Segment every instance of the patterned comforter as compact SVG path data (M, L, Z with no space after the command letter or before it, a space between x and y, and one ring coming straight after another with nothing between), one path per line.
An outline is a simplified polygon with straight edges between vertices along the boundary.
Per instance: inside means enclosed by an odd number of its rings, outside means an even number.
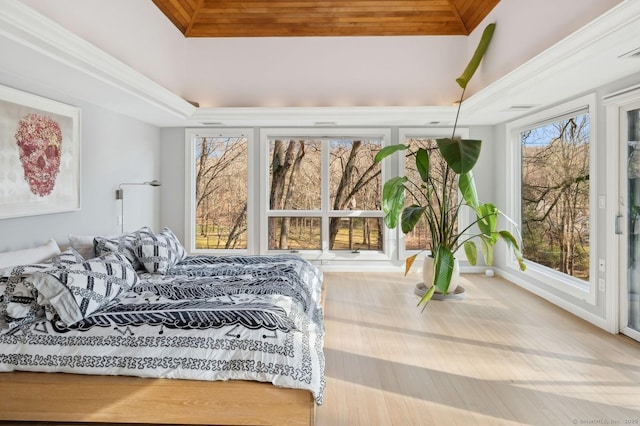
M306 389L312 392L317 403L321 405L324 387L323 324L320 304L322 276L319 270L299 257L291 255L274 256L190 256L163 274L139 273L139 282L116 302L70 326L60 321L49 321L43 317L24 326L0 329L0 372L13 370L135 376L201 380L252 380L272 383L277 386Z

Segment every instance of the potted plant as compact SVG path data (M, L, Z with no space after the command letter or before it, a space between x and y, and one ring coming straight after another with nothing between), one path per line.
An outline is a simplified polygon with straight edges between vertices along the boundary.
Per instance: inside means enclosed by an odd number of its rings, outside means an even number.
M505 215L493 203L483 203L479 201L472 171L480 155L482 141L456 138L455 132L466 87L481 61L488 47L495 29L495 24L489 24L485 29L475 53L463 73L456 81L463 88L451 138L436 139L437 149L446 163L444 167L434 170L429 150L422 147L406 155L414 157L419 180L412 180L406 176L395 177L385 182L383 189L384 224L393 230L400 221L404 234L412 232L422 217L431 235L431 249L433 260L432 282L418 304L427 303L437 290L445 296L448 292L456 264L455 253L462 247L470 264L475 265L477 260L477 240L480 245L486 265L492 264L494 246L500 239L513 249L521 270L525 269L519 242L509 230L497 230L498 217L503 216L515 226L514 222ZM378 162L396 152L410 149L409 145L399 144L381 148L374 161ZM470 208L476 218L463 229L457 229L457 220L462 211ZM418 254L414 254L405 260L405 275L408 273ZM405 207L406 191L416 200L423 200Z

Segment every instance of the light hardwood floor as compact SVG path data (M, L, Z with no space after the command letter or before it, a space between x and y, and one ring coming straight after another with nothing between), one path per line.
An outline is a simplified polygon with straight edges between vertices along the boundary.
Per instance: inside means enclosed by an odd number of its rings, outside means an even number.
M488 278L479 274L463 274L461 283L466 289L466 299L458 301L432 301L424 312L416 306L417 298L412 292L417 276L404 277L398 273L325 273L325 346L327 379L324 403L317 411L317 426L360 425L485 425L528 424L533 425L640 424L640 344L623 336L607 333L500 278Z

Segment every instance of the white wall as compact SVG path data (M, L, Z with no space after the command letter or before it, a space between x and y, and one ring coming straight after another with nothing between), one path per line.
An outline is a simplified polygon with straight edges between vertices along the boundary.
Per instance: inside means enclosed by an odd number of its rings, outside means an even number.
M159 129L155 127L103 109L97 106L65 97L55 90L0 73L0 84L29 92L80 107L81 111L81 148L82 152L81 199L81 210L70 212L0 220L0 251L31 247L45 242L52 237L61 245L67 245L67 234L99 235L112 234L118 231L119 202L115 200L115 191L120 182L145 181L159 177ZM157 229L159 222L159 193L157 193L136 206L133 198L128 206L139 211L138 219ZM8 59L0 57L0 62Z
M497 5L469 37L467 54L470 58L475 49L485 26L493 21L497 23L496 30L489 49L481 67L469 86L469 95L487 86L525 63L529 60L552 46L615 6L621 4L623 0L502 0Z
M160 178L163 183L162 190L162 197L160 205L160 221L161 227L169 227L183 243L185 240L185 184L186 180L185 161L185 132L184 128L163 128L160 133L160 159L161 173Z

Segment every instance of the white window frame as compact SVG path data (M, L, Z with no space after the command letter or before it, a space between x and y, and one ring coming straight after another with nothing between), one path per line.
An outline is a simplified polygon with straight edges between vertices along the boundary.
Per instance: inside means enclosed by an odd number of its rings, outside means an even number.
M316 212L310 212L271 210L269 204L269 139L305 137L312 138L342 137L355 138L363 137L372 138L381 138L383 147L389 145L391 140L391 128L261 128L260 133L260 166L259 175L263 177L259 185L260 201L260 252L272 254L281 253L288 253L292 250L269 250L268 245L268 217L282 216L295 217L321 217L321 250L300 250L295 253L308 260L319 261L346 260L361 261L368 260L391 261L393 251L391 233L383 225L383 252L376 251L362 250L356 253L342 250L329 251L329 233L328 226L330 217L383 217L384 213L380 211L358 210L345 212L331 210L329 203L330 196L329 175L329 167L330 153L324 144L322 150L321 209ZM381 178L384 183L389 176L389 163L386 159L382 164Z
M525 274L553 288L591 304L595 306L596 300L598 273L597 265L598 253L597 226L598 219L597 192L598 179L597 172L598 168L597 155L597 125L596 94L592 93L511 122L506 125L507 156L506 161L508 165L506 180L507 199L506 214L513 219L516 223L521 224L521 143L520 136L521 132L527 129L550 122L577 112L587 109L589 114L590 137L590 168L589 173L590 195L590 247L589 282L575 278L542 265L526 260L527 269ZM508 268L519 271L518 263L509 249L506 255L505 263Z
M398 143L405 144L407 139L412 138L430 139L445 138L451 138L454 128L438 128L422 127L420 128L399 128ZM399 225L396 229L398 245L398 251L400 259L405 259L415 254L421 254L421 258L431 253L427 250L406 250L405 245L406 237ZM399 154L397 161L398 176L402 176L405 174L406 166L405 156ZM468 214L462 214L458 219L458 229L465 229L471 223ZM469 128L456 128L456 132L455 137L466 139L469 138ZM455 253L456 258L460 261L467 261L464 249ZM459 197L462 195L458 192Z
M185 185L185 247L189 254L214 254L218 255L233 254L257 254L258 243L256 236L256 228L255 181L256 177L254 137L254 131L250 128L238 129L228 128L221 129L205 128L194 129L186 128L185 133L185 170L186 174ZM248 190L247 195L247 249L196 249L195 228L196 224L195 213L195 181L196 177L195 156L195 148L194 141L196 137L223 137L236 138L243 137L247 139L248 156L247 173Z

